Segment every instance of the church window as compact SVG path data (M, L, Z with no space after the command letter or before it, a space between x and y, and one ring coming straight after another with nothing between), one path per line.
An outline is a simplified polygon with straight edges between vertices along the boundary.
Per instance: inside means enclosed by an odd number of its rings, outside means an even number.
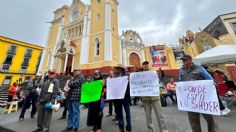
M73 27L72 32L72 38L76 37L75 36L75 32Z
M232 23L232 26L235 33L236 35L236 22Z
M75 30L76 37L78 37L78 27L76 27Z
M101 16L98 12L97 17L97 21L99 21Z
M98 38L96 38L95 41L95 54L97 57L100 53L100 42Z
M79 26L79 36L83 35L82 34L82 26Z
M71 22L78 22L79 21L79 17L81 12L79 9L74 10L71 14Z

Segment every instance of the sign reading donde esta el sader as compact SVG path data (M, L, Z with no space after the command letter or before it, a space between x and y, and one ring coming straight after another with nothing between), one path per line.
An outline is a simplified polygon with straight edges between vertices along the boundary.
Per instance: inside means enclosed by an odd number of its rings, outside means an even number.
M209 114L216 115L220 115L220 111L219 104L218 100L215 86L213 81L211 80L200 80L196 81L189 81L181 82L177 83L176 94L177 94L178 108L180 110L195 112Z
M156 72L154 71L148 71L144 72L139 72L131 73L130 76L130 95L133 96L159 96L160 94L159 84L159 80Z

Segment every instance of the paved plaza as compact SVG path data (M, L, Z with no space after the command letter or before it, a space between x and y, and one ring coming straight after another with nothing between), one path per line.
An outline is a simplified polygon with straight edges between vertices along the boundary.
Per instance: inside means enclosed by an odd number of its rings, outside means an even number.
M187 113L182 111L179 111L176 106L172 105L163 108L165 113L165 117L167 122L169 132L191 132L190 126L188 120ZM11 114L2 114L2 108L1 111L0 126L16 132L30 132L37 128L36 123L36 119L30 119L29 116L30 112L28 111L27 110L26 116L24 122L18 123L18 117L20 113L20 110ZM132 106L131 108L132 120L132 131L135 132L147 132L146 124L146 120L144 110L139 106ZM221 132L235 132L236 126L236 105L231 106L231 112L228 116L217 116L216 118L219 125L220 129ZM59 112L53 113L53 117L51 125L51 132L59 132L63 130L66 126L66 120L58 120L62 113L62 108ZM116 132L118 128L118 126L111 120L115 117L108 117L104 116L103 120L103 124L102 126L103 132ZM81 132L87 132L92 128L90 128L86 126L87 114L87 109L81 109L80 127L79 130ZM201 120L203 132L207 132L207 128L205 120L204 121L202 117L202 120ZM154 115L153 116L153 121L157 132L159 131L158 127L157 122ZM108 107L105 107L104 114L104 115L108 115L107 114ZM0 132L7 132L2 129Z

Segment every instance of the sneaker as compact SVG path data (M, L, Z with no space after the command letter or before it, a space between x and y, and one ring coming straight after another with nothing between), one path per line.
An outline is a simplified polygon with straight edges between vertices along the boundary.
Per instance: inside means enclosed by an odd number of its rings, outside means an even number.
M18 122L23 122L24 118L19 118Z
M112 114L108 114L108 115L105 116L108 117L112 116Z
M88 109L88 107L84 106L83 105L83 109Z
M62 120L67 118L64 116L61 117L57 120Z
M73 130L72 128L72 132L78 132L78 128L74 128Z
M96 132L101 132L101 129L97 129L99 130L96 130Z
M68 132L72 130L72 128L68 128L68 127L61 132Z
M119 125L119 122L117 121L115 121L115 125Z
M39 128L33 131L34 132L39 132L43 131L43 128Z
M113 119L111 120L113 121L117 121L117 119L115 118Z
M230 109L226 108L225 109L221 111L221 115L223 115L224 116L229 114L230 113Z

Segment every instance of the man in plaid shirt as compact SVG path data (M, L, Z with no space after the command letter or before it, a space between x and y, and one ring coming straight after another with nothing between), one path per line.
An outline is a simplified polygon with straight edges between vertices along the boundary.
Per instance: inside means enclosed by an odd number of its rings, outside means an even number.
M84 76L82 75L80 70L79 69L75 69L74 72L74 76L68 84L68 85L70 88L69 92L68 93L69 102L68 105L68 112L67 129L66 127L65 131L70 131L77 132L79 127L80 115L80 108L79 110L80 105L81 87L85 80Z

